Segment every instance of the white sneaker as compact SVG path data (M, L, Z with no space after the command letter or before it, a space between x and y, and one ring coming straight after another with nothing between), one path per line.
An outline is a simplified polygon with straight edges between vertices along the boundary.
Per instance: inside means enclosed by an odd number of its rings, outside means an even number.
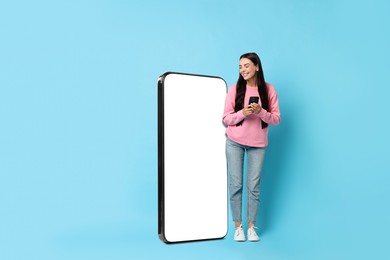
M255 227L256 229L258 228L253 226L250 228L248 228L248 233L247 231L248 237L248 241L259 241L260 239L258 235L256 234Z
M242 226L238 227L237 227L235 231L234 238L235 241L244 241L246 240L244 232Z

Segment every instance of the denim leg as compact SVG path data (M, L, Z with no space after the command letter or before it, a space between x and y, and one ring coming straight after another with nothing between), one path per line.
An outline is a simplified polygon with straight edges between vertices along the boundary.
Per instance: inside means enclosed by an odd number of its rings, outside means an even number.
M229 181L230 203L234 222L242 222L242 205L243 171L243 162L244 158L245 148L238 144L232 141L227 138L226 145L227 168L228 168Z
M252 147L247 149L247 209L247 222L250 223L250 222L255 223L259 207L260 201L260 181L263 164L266 148L254 148Z

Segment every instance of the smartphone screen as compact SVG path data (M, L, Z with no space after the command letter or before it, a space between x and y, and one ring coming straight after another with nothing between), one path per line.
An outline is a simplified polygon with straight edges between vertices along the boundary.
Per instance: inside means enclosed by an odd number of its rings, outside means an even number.
M222 122L222 118L227 87L225 82L222 78L210 76L168 72L162 75L158 81L158 216L158 231L160 239L167 243L223 238L227 234L228 224L227 173L225 153L225 128Z
M252 104L253 103L258 103L259 99L259 97L255 96L251 96L249 100L249 104L248 105Z

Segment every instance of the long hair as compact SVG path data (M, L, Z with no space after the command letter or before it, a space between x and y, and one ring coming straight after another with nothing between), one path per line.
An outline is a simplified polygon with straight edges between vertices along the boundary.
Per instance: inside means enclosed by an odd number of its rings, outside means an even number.
M243 58L246 58L252 61L256 67L258 65L259 70L256 74L257 80L256 80L258 88L258 92L261 100L262 108L268 110L269 106L268 95L268 90L265 81L262 67L261 62L259 56L255 53L248 53L241 55L240 60ZM244 108L244 101L246 90L246 81L239 72L239 77L236 86L236 91L235 106L234 110L237 112ZM268 124L262 121L262 128L268 127ZM245 119L240 122L235 125L237 126L241 126Z

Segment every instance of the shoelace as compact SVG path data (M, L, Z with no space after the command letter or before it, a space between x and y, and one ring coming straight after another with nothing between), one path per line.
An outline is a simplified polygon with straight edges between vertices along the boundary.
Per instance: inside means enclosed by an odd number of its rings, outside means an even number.
M253 231L256 235L256 231L253 229L258 229L258 227L254 226L251 227L247 230L251 232L252 233Z

